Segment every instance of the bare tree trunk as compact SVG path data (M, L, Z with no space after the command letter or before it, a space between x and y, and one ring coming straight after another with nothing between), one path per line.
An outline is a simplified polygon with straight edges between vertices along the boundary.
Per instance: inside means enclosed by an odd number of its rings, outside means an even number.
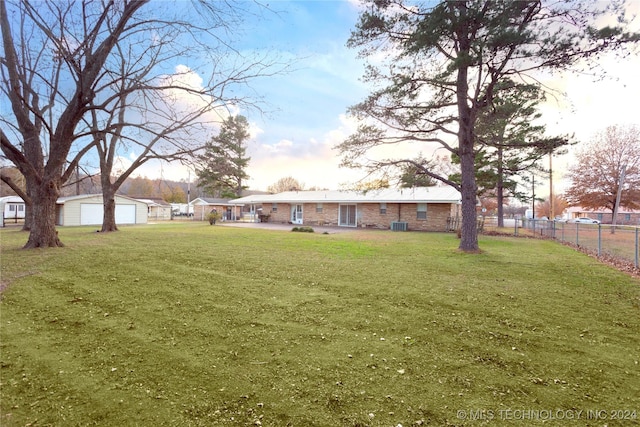
M54 180L48 180L44 180L36 186L32 187L32 193L30 195L33 202L30 210L31 222L31 226L29 238L24 247L26 249L41 247L60 247L64 246L58 237L56 226L56 204L59 193L59 184Z
M22 229L22 231L30 231L33 223L33 217L32 212L33 210L30 203L29 204L25 203L25 216L24 223Z
M36 221L35 219L32 198L28 193L28 189L23 198L25 202L25 221L23 225L23 231L31 231L32 228ZM27 181L27 189L31 188L35 188L34 184L29 185L27 176L24 181Z
M615 234L617 222L617 218L618 212L620 205L621 196L626 172L626 165L621 172L619 180L616 194L616 198L614 203L614 207L612 211L612 221L611 234Z
M103 207L103 219L101 232L109 232L118 231L115 218L115 191L108 177L105 178L103 174L102 181Z

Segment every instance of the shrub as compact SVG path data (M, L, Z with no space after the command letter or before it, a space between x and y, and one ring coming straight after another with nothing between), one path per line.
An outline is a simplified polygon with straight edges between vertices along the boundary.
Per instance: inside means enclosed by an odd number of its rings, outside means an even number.
M211 213L207 214L207 220L209 221L210 225L214 225L216 222L220 220L222 216L220 213L216 212L209 212Z
M291 231L294 232L304 232L313 233L314 231L315 230L311 227L307 226L304 226L300 227L293 227Z

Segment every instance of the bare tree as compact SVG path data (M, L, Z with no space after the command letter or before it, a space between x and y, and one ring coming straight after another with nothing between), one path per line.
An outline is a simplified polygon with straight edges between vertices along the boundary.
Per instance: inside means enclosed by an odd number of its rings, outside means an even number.
M24 0L0 1L0 21L3 51L1 63L2 92L10 101L11 111L1 119L0 140L3 153L26 178L25 202L30 205L31 229L26 248L62 245L55 228L56 202L63 184L72 176L80 159L94 149L98 151L105 203L104 230L115 229L113 194L133 170L151 159L184 160L206 140L205 125L220 119L218 115L209 115L217 110L239 108L244 102L238 89L255 77L264 76L269 66L260 58L246 58L232 48L228 37L243 12L237 3L194 1L177 10L154 12L153 7L165 7L160 3L151 3L147 0L32 2ZM126 150L138 154L131 164L114 177L114 162ZM183 59L188 65L173 69Z
M603 131L597 134L594 139L579 152L576 157L577 161L569 170L567 177L571 180L571 185L566 192L565 197L571 205L577 205L587 208L612 210L614 225L618 210L621 205L631 209L640 209L640 126L636 125L621 126L617 125L608 127Z
M281 178L273 184L267 187L267 191L274 194L287 191L300 191L305 190L305 184L290 176Z
M541 217L545 216L550 219L553 220L556 213L563 213L567 208L569 206L568 203L564 197L553 194L553 199L547 198L536 205L535 210L537 216ZM552 205L553 207L553 215L552 212Z
M20 170L26 181L25 202L32 208L28 210L31 228L26 248L62 245L55 228L56 202L62 185L72 173L79 159L91 148L90 143L78 149L69 163L68 157L77 138L76 128L94 100L96 86L107 58L119 38L135 33L140 23L133 17L147 1L134 1L98 3L16 2L2 1L0 5L0 22L3 51L1 65L2 91L11 104L11 118L3 118L0 134L0 143L3 153ZM80 17L84 25L72 25Z
M114 48L113 60L105 65L106 71L111 77L111 83L105 86L104 103L92 111L90 127L95 140L100 162L104 208L102 231L117 231L115 219L115 193L129 176L140 166L151 160L191 162L205 146L211 132L232 114L229 110L258 108L256 100L239 95L238 86L245 85L254 79L275 74L284 70L269 53L264 54L242 53L230 48L231 40L228 36L239 24L245 11L235 4L215 3L206 6L207 25L197 25L198 19L184 19L153 27L153 36L147 45L131 47L131 40L121 40ZM116 157L124 149L137 155L126 168L117 168ZM170 74L165 73L166 63L173 64L176 57L190 66L180 65Z

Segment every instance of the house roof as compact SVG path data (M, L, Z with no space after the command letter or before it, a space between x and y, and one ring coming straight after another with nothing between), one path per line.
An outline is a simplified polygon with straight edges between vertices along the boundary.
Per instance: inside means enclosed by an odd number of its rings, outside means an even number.
M24 201L21 197L17 196L3 196L5 197L0 197L0 203L24 203Z
M167 202L161 199L152 199L138 198L135 200L145 203L149 206L156 207L171 207L171 205Z
M365 192L357 191L291 191L268 195L254 195L236 199L232 202L245 204L256 203L460 203L461 199L460 193L452 187L422 187L403 189L386 189L370 190Z
M190 202L191 205L205 205L228 206L238 206L239 204L235 200L218 198L214 198L198 197Z
M136 200L141 201L148 204L149 205L153 205L169 207L170 203L166 202L164 199L155 197L150 197L152 198L136 198Z
M98 193L94 194L86 194L69 196L59 197L56 202L58 204L64 204L68 201L78 200L92 198L96 197L101 198L103 197L102 193ZM126 196L116 194L115 197L125 199L136 202L141 203L146 203L146 202L139 200Z

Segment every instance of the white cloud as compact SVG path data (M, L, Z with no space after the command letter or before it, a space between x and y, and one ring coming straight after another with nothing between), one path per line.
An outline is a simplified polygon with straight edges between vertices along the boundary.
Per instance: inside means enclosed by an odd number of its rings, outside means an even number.
M289 176L293 177L308 187L317 187L333 189L338 189L344 184L350 183L362 178L362 172L339 167L340 159L334 147L345 139L355 128L355 122L343 114L338 117L339 126L326 132L320 140L309 138L305 141L296 141L283 139L274 144L262 144L254 151L248 154L252 157L248 170L250 176L249 185L254 189L266 190L267 187L282 178Z

